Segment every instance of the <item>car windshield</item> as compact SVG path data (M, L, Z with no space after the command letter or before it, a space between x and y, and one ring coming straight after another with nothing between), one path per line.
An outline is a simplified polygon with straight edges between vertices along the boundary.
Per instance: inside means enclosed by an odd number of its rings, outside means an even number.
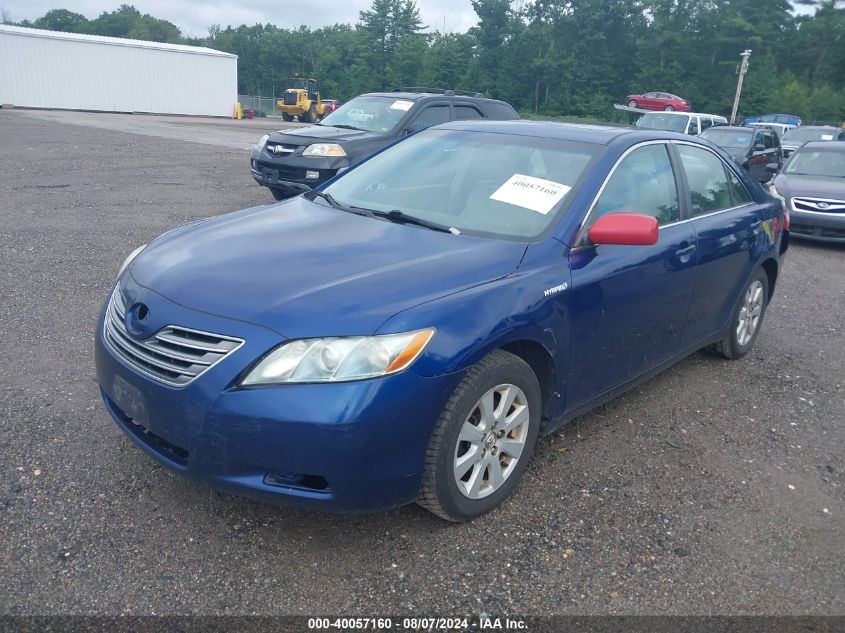
M340 106L321 121L322 126L331 126L348 127L384 134L391 132L414 104L414 101L385 96L360 96Z
M699 137L709 141L721 147L744 149L750 145L752 135L752 131L745 131L718 129L711 128L703 132Z
M365 209L383 214L398 211L405 215L463 233L520 240L534 238L545 232L568 207L572 197L570 193L602 146L547 138L461 130L432 129L414 135L361 164L324 189L339 204L357 210Z
M637 123L638 127L649 129L670 131L677 132L685 132L689 117L684 115L680 115L660 113L650 113L641 117Z
M798 141L802 142L828 140L834 140L839 130L823 129L794 128L785 132L782 138L783 141Z
M818 149L809 149L805 147L797 151L790 159L785 170L786 174L807 175L830 177L845 178L845 150L841 149L834 150Z

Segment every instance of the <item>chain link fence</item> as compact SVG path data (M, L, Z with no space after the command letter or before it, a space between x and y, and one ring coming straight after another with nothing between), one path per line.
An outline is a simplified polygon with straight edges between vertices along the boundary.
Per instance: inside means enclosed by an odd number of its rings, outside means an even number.
M248 116L248 112L253 112L253 116L258 117L281 117L281 111L276 108L276 98L251 95L246 95L238 94L238 100L242 107L244 116Z

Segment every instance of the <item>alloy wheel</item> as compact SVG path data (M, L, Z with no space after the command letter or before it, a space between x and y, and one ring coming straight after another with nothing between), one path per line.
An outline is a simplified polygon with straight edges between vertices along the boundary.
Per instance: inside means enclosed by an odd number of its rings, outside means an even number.
M476 403L461 428L455 450L453 464L454 478L460 492L469 499L481 499L491 494L501 487L514 470L523 452L528 435L530 417L527 398L521 388L511 384L501 384L487 391Z
M744 346L748 344L753 337L759 324L762 313L764 297L763 286L759 280L755 280L748 288L745 293L743 302L740 310L736 332L737 342L740 346Z

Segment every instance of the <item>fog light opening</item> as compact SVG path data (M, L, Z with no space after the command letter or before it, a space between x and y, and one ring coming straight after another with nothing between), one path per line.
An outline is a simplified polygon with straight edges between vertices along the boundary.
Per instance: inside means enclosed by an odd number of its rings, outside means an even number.
M306 179L313 180L317 180L319 177L319 172L317 171L310 170L306 170Z
M321 476L280 471L269 471L265 477L264 483L268 485L298 488L319 491L327 491L329 487L327 480Z

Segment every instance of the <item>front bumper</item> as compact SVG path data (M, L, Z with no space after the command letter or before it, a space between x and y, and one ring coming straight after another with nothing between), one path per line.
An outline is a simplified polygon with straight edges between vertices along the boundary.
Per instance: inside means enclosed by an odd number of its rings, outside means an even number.
M300 150L284 157L275 157L265 150L256 146L252 151L250 161L251 175L259 185L281 190L292 195L308 191L324 183L336 175L339 169L349 166L349 161L345 158L331 157L303 157Z
M827 213L817 213L797 210L793 207L790 211L790 232L793 237L810 240L828 242L845 243L845 214Z
M195 312L158 297L155 309L178 319L183 326L241 337L246 343L184 388L170 387L137 371L113 353L103 335L103 318L101 314L96 341L97 376L104 404L119 427L151 457L186 476L227 492L285 504L341 511L364 511L392 507L415 501L418 494L426 452L433 425L464 372L426 379L410 371L379 379L346 383L308 384L242 388L235 386L239 374L259 357L285 339L262 327Z

